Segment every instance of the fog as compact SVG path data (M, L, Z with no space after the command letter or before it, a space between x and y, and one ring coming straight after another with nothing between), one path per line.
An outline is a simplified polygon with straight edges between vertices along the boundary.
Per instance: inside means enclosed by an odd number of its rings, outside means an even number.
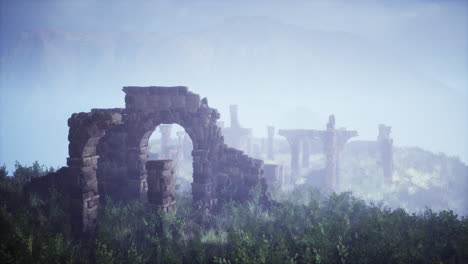
M358 1L332 0L328 1L135 1L2 1L1 7L0 161L12 170L15 160L25 163L38 162L54 166L64 165L67 157L67 120L72 113L98 108L124 107L124 95L120 88L130 85L184 85L209 100L209 105L221 111L221 120L228 122L229 104L238 104L241 124L252 129L255 136L265 137L267 124L280 128L323 128L328 114L336 114L337 126L357 130L361 139L375 139L379 122L392 126L395 146L413 146L458 157L466 163L468 159L468 11L467 1Z

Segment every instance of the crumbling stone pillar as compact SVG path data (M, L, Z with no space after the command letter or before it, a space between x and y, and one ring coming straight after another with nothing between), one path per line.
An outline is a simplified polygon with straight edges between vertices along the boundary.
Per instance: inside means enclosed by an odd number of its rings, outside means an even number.
M176 209L175 190L173 182L174 168L174 164L172 160L158 160L154 161L146 161L146 167L148 175L147 179L148 183L148 190L147 194L149 203L157 206L161 206L163 211L166 212L174 211Z
M199 149L192 152L193 160L193 174L192 193L195 204L201 209L210 209L217 205L217 200L215 192L216 188L216 183L213 178L214 169L208 159L208 151Z
M169 158L169 142L170 144L172 125L170 124L163 124L159 126L159 127L161 134L161 157L165 158Z
M184 138L186 134L186 133L182 131L178 131L176 134L178 138L177 155L177 160L179 161L183 161L184 159Z
M300 140L296 138L292 139L291 139L290 143L291 151L291 173L293 178L298 177L300 173L300 167L299 163L300 155Z
M70 188L72 229L75 233L79 233L83 231L94 222L97 216L97 212L99 201L98 183L96 175L97 165L99 156L96 153L96 149L99 142L109 128L117 124L120 124L122 119L122 109L93 109L91 113L85 113L73 114L68 121L69 128L69 158L67 159L68 171L68 176L70 180Z
M143 143L138 142L134 142L135 138L138 138L138 136L134 136L134 132L129 134L129 138L133 138L127 149L127 169L126 190L124 194L127 199L139 199L144 200L146 199L147 183L147 175L145 167L148 155L148 141L142 140ZM154 129L148 132L143 138L149 138ZM142 146L139 144L144 144Z
M327 124L327 128L324 135L324 150L326 158L326 165L325 169L326 181L327 185L330 189L335 190L337 183L337 161L338 163L336 140L335 119L333 115L331 115Z
M274 160L274 151L275 153L274 146L275 126L268 126L267 128L268 136L267 153L267 158L270 160Z
M190 137L188 134L185 134L183 140L183 150L182 148L183 155L183 159L186 160L191 160L192 158L193 141L192 143Z
M238 117L238 106L236 105L230 105L230 124L231 128L239 128L240 126L239 120Z
M226 128L223 130L226 143L232 147L242 150L247 154L251 154L252 150L252 129L243 128L240 124L238 116L238 105L230 105L231 123L231 127Z
M391 128L392 127L381 124L379 126L379 133L377 141L380 153L380 161L383 171L385 179L390 180L392 179L393 169L393 139L390 138Z
M295 180L293 179L298 177L300 173L300 160L301 142L303 135L304 130L282 130L284 129L278 131L279 135L286 137L287 140L290 146L291 156L291 176L289 180L292 182Z
M339 155L342 150L349 139L358 135L356 131L350 131L342 129L336 130L335 127L335 119L334 115L330 115L329 120L327 124L326 129L322 135L322 141L324 146L324 150L326 157L326 165L325 170L326 182L329 189L336 191L338 184L338 175Z

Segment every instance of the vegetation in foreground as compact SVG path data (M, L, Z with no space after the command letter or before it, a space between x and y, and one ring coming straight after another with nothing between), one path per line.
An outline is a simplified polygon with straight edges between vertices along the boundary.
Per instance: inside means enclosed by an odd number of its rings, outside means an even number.
M95 226L84 236L78 239L71 236L66 202L57 191L51 190L47 200L26 196L21 189L30 178L43 174L47 171L36 163L30 167L17 165L12 177L8 177L4 167L0 169L0 263L7 263L441 263L468 263L468 220L449 211L434 212L428 209L422 214L409 214L401 209L392 210L375 204L367 204L348 193L326 195L300 186L290 194L282 196L280 205L267 211L260 207L257 198L247 204L228 203L224 205L222 212L211 219L212 224L208 227L199 225L190 220L197 212L192 210L189 194L181 194L178 198L178 209L175 214L165 215L138 202L118 202L107 199L106 206L101 206L99 219Z

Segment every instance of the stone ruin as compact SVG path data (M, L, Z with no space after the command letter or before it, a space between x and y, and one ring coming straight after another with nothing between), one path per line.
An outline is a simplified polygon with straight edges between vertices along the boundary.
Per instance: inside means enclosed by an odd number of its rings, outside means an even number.
M392 180L393 172L393 140L390 136L391 131L391 127L384 124L379 124L378 129L378 135L377 140L373 141L359 140L350 142L346 148L354 152L364 152L368 153L368 155L377 157L377 165L382 168L383 175L385 180L390 181Z
M391 131L391 127L380 123L379 128L379 134L377 140L377 144L380 151L380 164L382 167L385 179L391 180L393 175L393 140L390 136Z
M326 157L326 166L322 172L326 182L326 187L332 190L336 190L338 183L338 174L339 170L338 166L340 153L349 139L358 135L357 131L341 129L335 129L335 119L334 115L330 115L327 125L325 130L297 129L281 129L278 133L286 138L290 146L291 152L291 175L296 178L300 172L300 160L302 155L302 168L309 168L310 147L312 141L321 141L323 146L323 151Z
M275 128L274 126L268 126L267 129L267 159L270 160L274 160L275 158L275 148L274 144Z
M148 199L151 203L161 205L166 211L173 210L175 205L172 180L173 168L172 162L166 160L158 161L147 161L149 148L148 141L156 127L166 124L177 124L184 128L193 143L193 175L192 192L194 205L200 210L213 212L222 201L229 200L245 201L251 198L249 192L256 185L261 185L261 199L265 204L270 202L266 181L263 176L263 161L251 158L239 150L226 145L217 121L221 115L217 110L209 107L207 99L189 91L186 87L124 87L126 107L113 109L92 109L90 113L74 113L68 121L69 131L69 155L67 165L56 172L32 181L27 188L31 191L46 193L50 187L55 187L71 198L72 226L75 232L81 232L96 220L100 198L106 196L121 199ZM231 126L237 129L236 108L231 108L231 113L234 117Z
M223 134L225 138L227 144L237 149L243 150L245 153L250 154L252 153L252 129L242 127L239 121L238 114L238 105L230 105L230 127L223 128Z

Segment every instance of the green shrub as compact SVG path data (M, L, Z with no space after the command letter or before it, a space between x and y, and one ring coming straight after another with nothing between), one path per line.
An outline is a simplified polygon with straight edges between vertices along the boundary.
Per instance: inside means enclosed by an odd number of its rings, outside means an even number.
M69 224L70 217L67 202L58 191L51 190L48 199L42 200L33 196L28 198L20 189L12 188L13 177L0 181L0 263L218 263L222 264L249 263L465 263L468 258L468 220L449 211L434 212L428 209L422 214L409 214L401 209L392 210L377 204L368 204L349 193L327 194L303 186L288 194L281 194L279 205L266 210L258 203L258 189L252 193L253 201L243 204L233 202L225 203L218 214L214 216L210 225L202 226L192 219L197 212L191 205L189 194L178 194L178 208L176 213L164 214L158 209L136 201L116 201L106 198L99 208L99 217L95 225L80 238L72 237ZM36 169L21 167L18 172L25 175Z

